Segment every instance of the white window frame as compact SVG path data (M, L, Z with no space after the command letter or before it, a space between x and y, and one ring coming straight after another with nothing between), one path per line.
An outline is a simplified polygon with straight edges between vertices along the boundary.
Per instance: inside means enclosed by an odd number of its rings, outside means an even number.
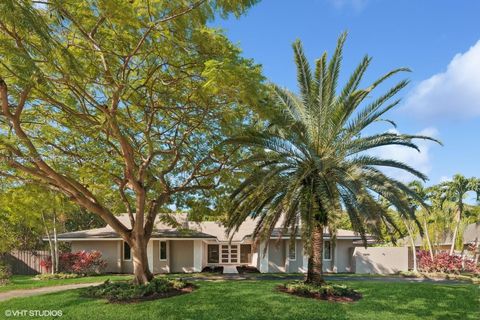
M293 248L294 250L294 259L290 258L290 251L291 245L292 244L288 243L287 248L287 254L288 260L292 261L296 261L297 259L297 249L296 242L295 240Z
M169 249L168 246L168 242L166 241L159 241L159 261L167 261L168 259L168 253ZM161 258L162 249L161 248L161 244L164 243L165 243L165 251L166 249L165 254L166 258L164 259Z
M127 242L123 241L122 252L122 260L125 261L132 261L132 251L130 246ZM130 249L130 259L125 259L125 245L128 245Z
M323 257L322 257L324 261L331 261L332 259L332 244L331 240L324 240L323 243ZM330 258L328 259L325 258L325 243L328 242L329 242L330 246Z

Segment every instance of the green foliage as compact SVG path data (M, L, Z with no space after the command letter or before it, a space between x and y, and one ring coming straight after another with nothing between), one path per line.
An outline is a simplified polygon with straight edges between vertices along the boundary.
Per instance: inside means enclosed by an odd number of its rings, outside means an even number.
M9 108L18 114L19 126L13 132L6 114L0 117L0 174L14 181L24 180L57 189L88 211L105 216L113 213L139 210L155 214L162 210L206 207L212 210L216 205L215 199L208 202L196 201L202 197L219 196L233 179L223 172L228 162L235 159L232 148L220 145L225 138L253 121L250 105L257 106L264 96L263 77L259 66L241 56L240 51L219 31L208 27L207 23L217 16L242 15L256 0L178 1L99 1L50 1L42 5L35 5L30 1L5 0L0 2L0 78L8 89Z
M11 271L10 266L5 263L1 261L0 262L0 286L8 284L10 282L10 278L12 275Z
M342 284L338 284L328 283L321 286L311 284L300 281L296 281L285 284L285 288L292 293L297 293L303 295L314 295L316 294L334 296L350 296L358 293L351 288L347 286Z
M108 280L98 286L87 288L84 293L86 297L104 298L112 302L120 302L122 301L127 302L133 300L137 300L160 294L165 294L185 288L187 284L179 279L154 278L152 281L147 284L141 285L134 285L129 282L111 282Z
M39 280L47 280L66 279L72 279L81 277L83 275L72 273L56 273L54 274L48 273L44 274L40 274L36 275L34 279Z

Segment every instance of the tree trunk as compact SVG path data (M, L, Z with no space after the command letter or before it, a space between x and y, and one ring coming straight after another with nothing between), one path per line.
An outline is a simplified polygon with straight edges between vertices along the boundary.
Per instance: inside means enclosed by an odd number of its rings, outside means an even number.
M55 264L55 257L54 248L50 234L47 226L45 217L43 212L41 212L41 216L44 227L47 237L49 245L51 261L51 269L50 271L53 275L55 272L54 268Z
M449 255L453 255L455 247L455 243L456 241L459 228L461 220L461 210L459 210L458 209L457 218L455 229L453 235L451 247Z
M312 238L312 244L311 255L309 258L307 277L306 282L310 284L321 286L325 283L323 276L323 225L318 225L314 227Z
M430 256L433 262L434 257L433 252L433 251L429 235L427 223L426 219L424 219L424 224L425 234L427 242L428 249L430 254Z
M153 279L153 275L149 268L148 264L147 247L147 241L144 239L135 239L131 246L131 250L133 266L133 270L134 276L133 283L137 285L149 283Z
M58 244L57 234L56 223L56 212L54 209L53 216L53 226L54 244L54 249L55 261L55 265L54 270L55 268L55 273L58 273L59 271L59 263Z
M412 231L406 220L403 220L404 223L406 228L409 235L410 242L412 251L413 259L413 270L414 272L418 272L417 266L417 262L416 251L415 242Z

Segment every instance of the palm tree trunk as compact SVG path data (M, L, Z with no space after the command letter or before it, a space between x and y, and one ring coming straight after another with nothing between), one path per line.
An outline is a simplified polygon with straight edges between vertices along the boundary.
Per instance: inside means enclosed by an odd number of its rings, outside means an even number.
M325 283L323 276L323 225L318 225L314 227L312 238L312 244L311 255L309 258L307 277L306 282L310 284L321 286Z
M403 220L405 226L409 235L413 259L413 270L414 272L418 272L417 265L417 261L415 244L412 231L406 220Z
M450 250L450 255L453 255L455 247L455 243L456 241L459 228L461 220L461 211L459 208L457 214L457 219L455 229L453 234L451 247Z
M424 224L425 234L427 242L428 249L430 254L430 256L432 260L432 262L434 258L433 251L429 235L428 227L426 219L424 217Z

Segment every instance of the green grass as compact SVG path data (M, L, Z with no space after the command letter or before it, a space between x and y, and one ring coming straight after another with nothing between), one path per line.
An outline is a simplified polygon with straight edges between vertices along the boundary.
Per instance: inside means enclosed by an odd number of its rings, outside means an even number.
M11 279L9 284L4 286L0 286L0 292L3 292L20 289L28 289L44 287L61 285L70 284L87 283L102 282L108 279L115 280L123 280L132 278L130 275L107 275L84 277L68 279L37 280L33 276L29 275L14 275Z
M265 280L255 281L247 280L243 281L195 281L198 289L190 294L135 304L108 304L103 300L80 297L82 289L25 298L18 298L0 303L0 317L8 310L38 309L43 310L62 310L64 319L89 319L93 316L97 319L160 319L164 320L175 319L295 319L392 319L398 320L409 319L480 319L479 298L479 287L470 284L452 285L421 283L390 283L371 281L348 281L334 282L345 284L363 294L363 299L355 303L335 303L302 298L275 291L275 287L285 281L269 281Z

